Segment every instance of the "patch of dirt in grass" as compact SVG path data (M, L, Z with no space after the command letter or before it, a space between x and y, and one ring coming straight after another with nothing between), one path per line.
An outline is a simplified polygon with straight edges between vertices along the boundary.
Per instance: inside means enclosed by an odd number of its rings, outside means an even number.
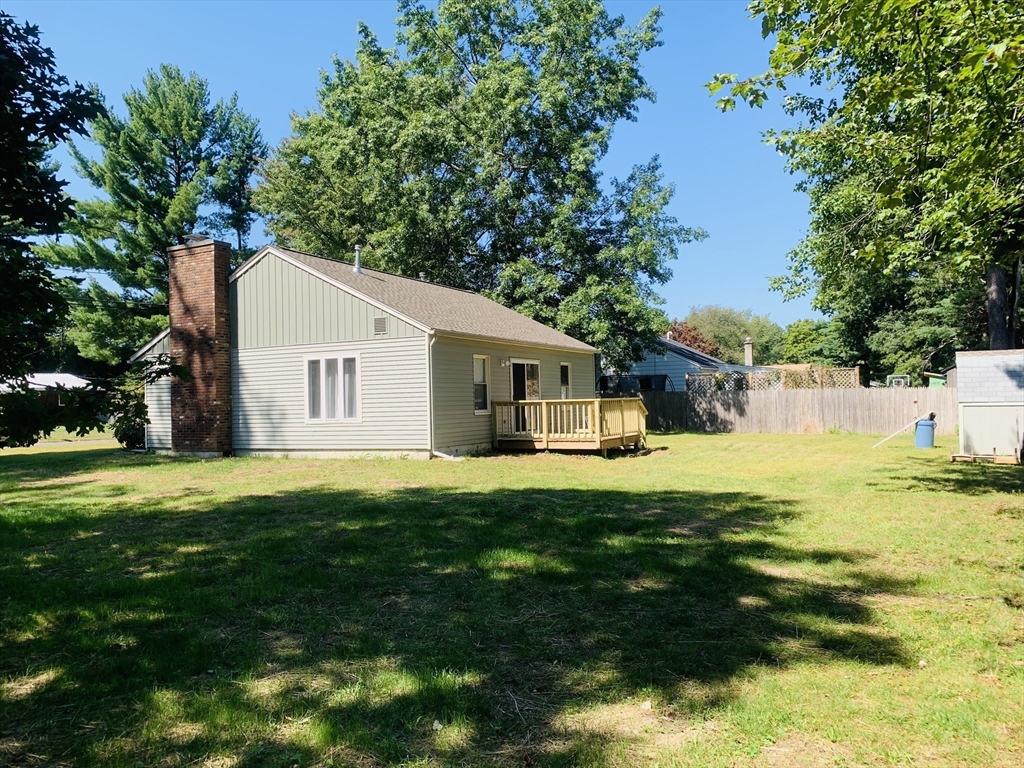
M707 538L714 538L726 533L743 533L749 529L764 526L763 521L741 521L734 518L722 517L724 518L698 519L688 520L686 523L672 526L667 529L669 533L681 537L702 539Z
M769 746L764 747L759 759L755 764L761 768L823 768L827 766L842 766L851 768L859 764L852 762L848 753L843 747L820 738L816 738L800 733L793 733Z
M241 762L241 758L237 756L215 756L206 759L199 763L202 768L233 768Z
M758 564L755 569L767 576L782 580L807 580L808 576L802 569L774 564Z
M741 608L750 609L761 609L770 607L769 601L759 596L754 596L742 595L737 598L737 603Z
M664 579L645 576L638 578L627 580L624 585L625 591L629 593L640 593L650 591L663 590L669 588L669 583Z
M695 723L684 718L670 716L656 709L648 703L632 702L605 706L561 718L556 724L556 731L572 739L597 737L601 740L623 742L629 744L628 750L633 758L648 757L657 752L677 750L719 729L719 725L713 721Z

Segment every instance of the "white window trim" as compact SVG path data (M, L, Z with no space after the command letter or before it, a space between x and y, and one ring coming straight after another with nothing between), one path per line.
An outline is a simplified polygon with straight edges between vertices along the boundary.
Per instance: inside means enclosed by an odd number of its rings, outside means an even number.
M304 369L303 374L304 391L303 396L304 420L307 425L356 424L362 422L362 384L361 361L360 352L332 352L305 356L303 362ZM333 419L322 417L318 419L310 418L309 413L309 361L316 360L321 362L320 414L326 413L324 398L325 390L323 378L325 374L325 363L326 359L338 359L339 388L341 389L339 401L339 416ZM344 418L344 359L355 359L356 373L356 410L357 416L353 418Z
M539 395L538 400L544 400L541 369L541 361L538 359L516 358L509 358L509 392L510 398L514 390L512 377L513 363L536 364L538 371L538 387Z
M482 359L486 362L484 370L485 376L485 383L487 387L487 406L486 410L475 410L475 392L474 395L474 415L487 415L491 414L492 393L491 382L491 369L490 356L481 354L473 354L473 360ZM475 364L474 362L473 381L474 386L477 382L475 380Z
M559 366L559 392L561 397L561 367L565 365L568 369L568 395L561 399L566 399L570 400L573 399L573 391L572 378L573 380L572 366L571 362L565 361L560 361Z

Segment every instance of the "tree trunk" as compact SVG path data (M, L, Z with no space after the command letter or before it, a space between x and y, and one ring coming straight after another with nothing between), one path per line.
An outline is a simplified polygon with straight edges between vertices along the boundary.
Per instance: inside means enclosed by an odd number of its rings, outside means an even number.
M1008 319L1009 327L1009 348L1015 349L1017 345L1017 330L1020 318L1021 292L1022 268L1024 268L1024 256L1019 256L1016 265L1014 272L1014 278L1012 287L1013 293L1010 314Z
M987 270L986 289L988 309L988 330L990 349L995 350L1011 349L1011 344L1008 319L1010 306L1007 274L1007 270L1002 265L990 265Z

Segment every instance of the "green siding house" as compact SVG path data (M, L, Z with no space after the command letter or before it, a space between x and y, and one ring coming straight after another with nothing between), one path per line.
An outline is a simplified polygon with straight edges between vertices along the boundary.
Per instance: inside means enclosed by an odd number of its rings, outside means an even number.
M230 248L214 240L200 240L170 249L170 327L141 349L133 360L167 353L190 368L189 380L164 379L146 387L150 421L146 445L153 450L200 455L335 456L394 455L426 458L489 449L495 440L492 402L594 398L596 349L478 294L267 245L229 276Z

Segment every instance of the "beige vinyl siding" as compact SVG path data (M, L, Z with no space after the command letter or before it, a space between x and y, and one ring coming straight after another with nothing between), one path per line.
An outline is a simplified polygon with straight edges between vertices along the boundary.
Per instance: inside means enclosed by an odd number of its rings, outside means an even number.
M404 451L429 449L426 338L408 338L242 349L232 351L233 413L233 443L235 451ZM306 359L312 357L341 357L359 355L360 420L310 423L306 420Z
M145 400L147 408L147 414L150 421L146 428L146 448L153 450L170 450L172 446L171 441L171 385L170 378L164 377L154 382L147 384L145 390Z
M260 348L377 339L423 338L425 334L419 329L388 313L273 255L269 254L230 284L232 323L232 347L241 350ZM374 335L374 318L387 317L387 334L383 337Z
M539 347L528 347L503 343L438 336L432 348L432 363L435 448L442 452L488 445L492 442L493 415L474 413L473 370L473 355L485 355L489 357L490 400L495 401L509 400L511 389L511 367L500 367L500 360L514 358L540 361L541 399L560 399L560 362L571 363L572 398L590 398L594 396L594 354L573 352Z
M165 335L161 340L156 343L152 349L148 351L145 357L148 359L156 356L160 354L169 354L169 335Z

